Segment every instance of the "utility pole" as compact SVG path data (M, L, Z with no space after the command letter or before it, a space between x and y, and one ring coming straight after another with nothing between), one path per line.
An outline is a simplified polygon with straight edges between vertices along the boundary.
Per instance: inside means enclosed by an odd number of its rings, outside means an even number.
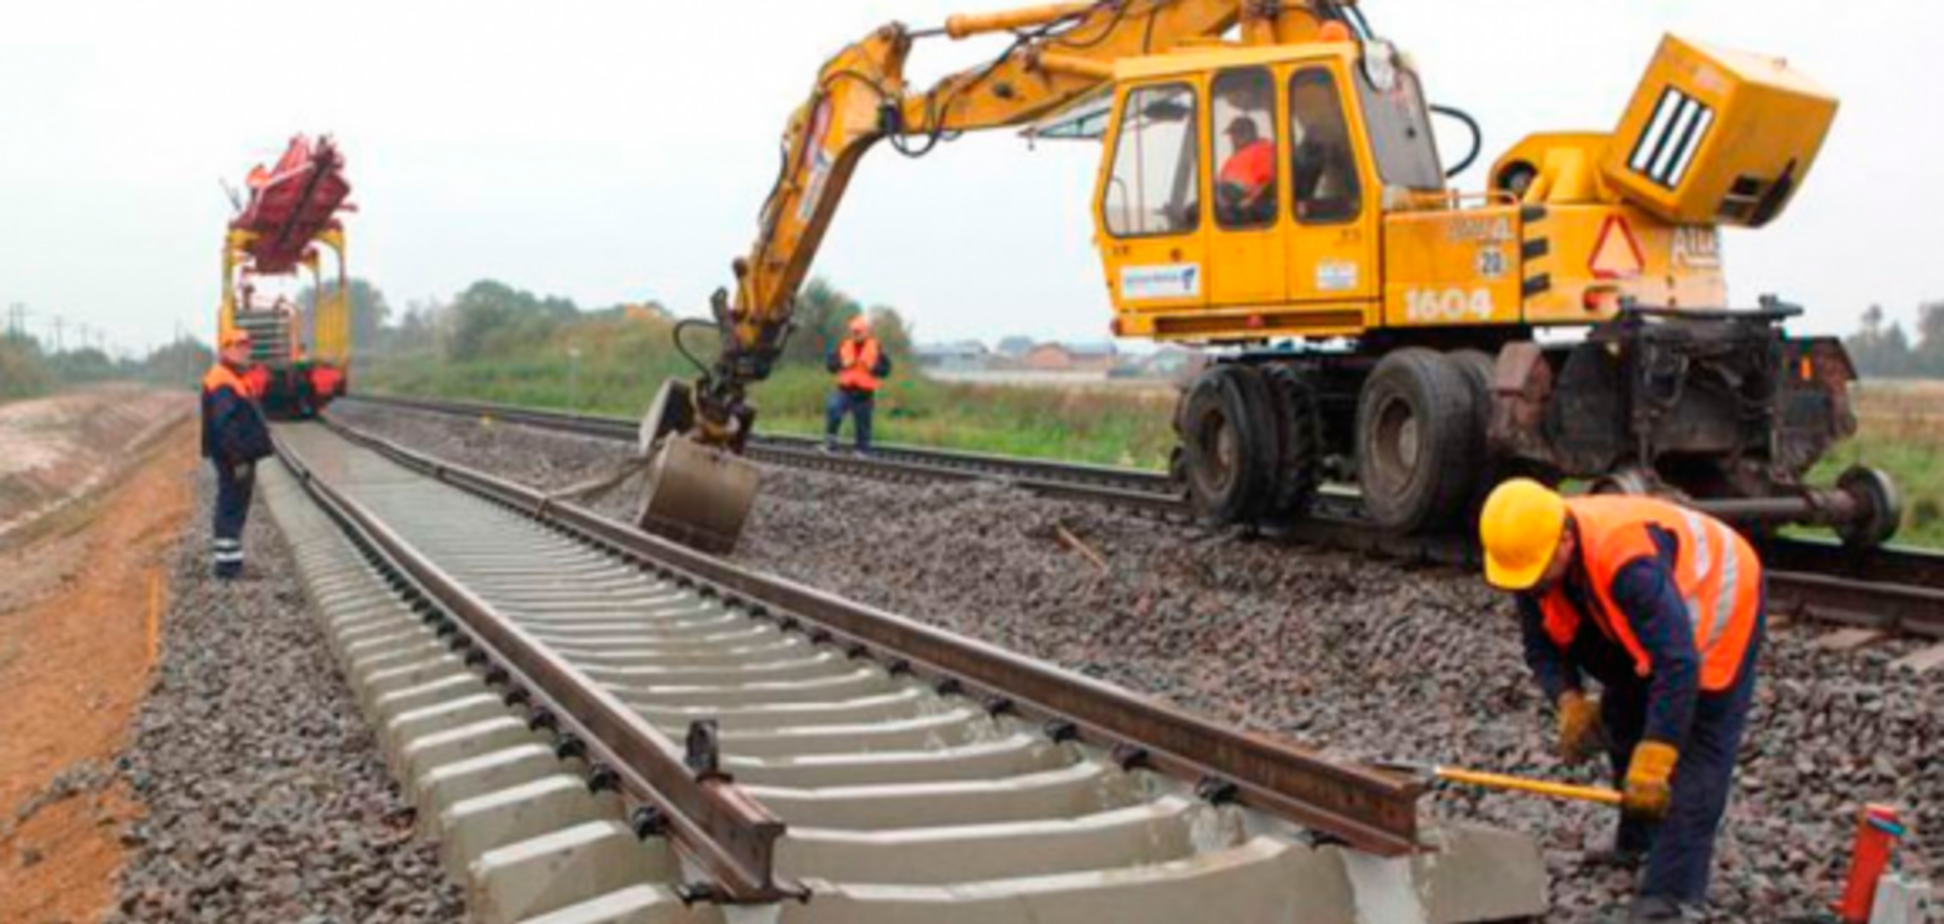
M54 330L55 354L65 353L63 332L64 322L64 318L56 314L52 320Z

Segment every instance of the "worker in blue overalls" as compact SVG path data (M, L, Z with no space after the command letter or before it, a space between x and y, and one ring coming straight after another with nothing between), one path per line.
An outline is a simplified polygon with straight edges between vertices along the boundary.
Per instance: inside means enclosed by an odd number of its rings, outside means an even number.
M203 377L201 392L202 452L215 469L217 489L213 526L213 575L222 581L240 577L244 566L243 533L253 492L255 463L274 452L267 425L256 402L260 399L248 375L252 342L247 331L232 328L221 334L218 360Z

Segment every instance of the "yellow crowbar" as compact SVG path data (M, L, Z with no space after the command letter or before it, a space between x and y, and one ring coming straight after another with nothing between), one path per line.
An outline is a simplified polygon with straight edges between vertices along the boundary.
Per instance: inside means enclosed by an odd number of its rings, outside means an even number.
M1622 805L1623 797L1620 791L1610 788L1577 785L1460 768L1404 762L1382 762L1375 765L1381 769L1411 773L1455 783L1491 789L1529 793L1556 799L1588 802L1618 807Z

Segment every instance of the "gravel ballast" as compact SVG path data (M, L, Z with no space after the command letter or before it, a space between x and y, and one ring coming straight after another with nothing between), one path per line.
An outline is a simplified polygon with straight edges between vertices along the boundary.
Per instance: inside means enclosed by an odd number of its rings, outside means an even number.
M170 605L156 678L119 771L146 806L148 815L124 838L131 849L113 921L428 922L464 920L459 891L440 871L434 846L414 841L411 811L397 792L302 591L288 548L261 502L252 512L245 539L250 568L244 580L226 585L207 577L208 505L214 484L205 465L201 472L198 509L179 546L172 567Z
M1592 768L1562 768L1551 755L1551 721L1522 662L1513 607L1473 576L1442 569L1417 570L1031 496L993 484L903 485L795 470L766 469L761 498L735 557L758 567L1139 690L1242 726L1287 735L1345 757L1407 759L1603 784ZM1916 644L1897 640L1854 653L1815 650L1820 628L1806 625L1772 631L1735 801L1719 843L1711 918L1723 921L1772 921L1821 911L1841 887L1855 812L1865 801L1898 803L1914 827L1904 865L1922 873L1922 858L1944 851L1944 765L1927 754L1944 724L1944 676L1911 676L1888 666ZM628 452L622 444L437 416L345 406L339 418L444 457L550 489L605 472ZM1495 824L1536 835L1546 848L1558 922L1589 921L1632 891L1628 874L1584 867L1582 855L1610 840L1611 811L1520 796L1447 789L1430 809L1439 818ZM1109 566L1104 572L1062 540L1062 530L1097 552ZM622 515L634 499L624 491L600 506Z

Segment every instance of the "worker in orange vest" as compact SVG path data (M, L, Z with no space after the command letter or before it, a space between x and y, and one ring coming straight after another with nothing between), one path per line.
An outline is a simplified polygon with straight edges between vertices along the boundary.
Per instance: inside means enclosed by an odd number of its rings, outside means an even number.
M1569 763L1584 761L1603 740L1623 796L1623 814L1614 849L1589 859L1644 867L1629 921L1674 921L1706 899L1714 842L1732 788L1734 765L1755 691L1757 658L1766 627L1764 567L1746 540L1719 520L1661 500L1620 496L1564 497L1532 480L1516 479L1499 486L1488 499L1479 520L1489 584L1518 594L1527 661L1548 700L1556 706L1560 755ZM1597 680L1603 692L1597 700L1587 691L1586 678Z
M1223 224L1229 226L1257 224L1273 220L1276 206L1275 183L1277 169L1275 143L1271 140L1262 138L1255 122L1247 116L1239 116L1230 122L1225 131L1227 141L1234 151L1224 162L1219 172L1217 184L1217 201Z
M215 470L217 487L213 526L213 574L222 581L240 577L245 560L242 539L253 492L255 463L274 452L267 425L257 405L260 395L251 378L251 339L247 331L232 328L220 336L218 361L206 372L201 385L202 451Z
M859 314L849 321L849 335L832 350L827 361L828 368L835 376L835 388L827 401L825 451L835 451L839 432L846 416L854 417L857 452L864 453L870 450L875 396L883 380L891 371L891 361L878 339L872 336L869 319Z

